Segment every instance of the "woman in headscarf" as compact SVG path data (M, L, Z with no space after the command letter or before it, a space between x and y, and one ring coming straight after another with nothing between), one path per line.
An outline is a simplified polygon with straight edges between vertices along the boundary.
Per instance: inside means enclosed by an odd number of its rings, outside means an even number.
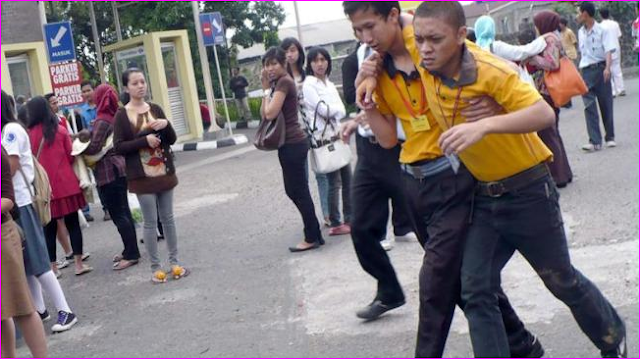
M526 61L529 67L534 70L533 77L538 90L546 101L553 107L556 114L556 125L547 129L537 132L540 137L553 153L555 159L549 165L553 177L558 187L561 188L566 187L568 183L572 182L573 176L562 139L559 132L559 115L560 109L555 106L549 94L549 92L544 82L544 76L545 72L549 72L558 71L560 67L560 57L564 56L564 52L559 31L561 17L555 12L546 10L537 14L534 18L534 24L541 37L545 39L546 43L545 49L535 56Z
M522 61L543 51L546 46L544 38L540 37L526 45L513 45L500 41L495 40L496 35L495 24L494 20L490 16L484 16L479 17L474 26L476 40L476 44L482 48L504 59L515 62Z
M104 204L119 232L125 249L114 257L114 270L122 270L130 267L138 263L140 256L137 241L135 226L128 203L127 194L127 185L125 163L124 157L116 153L113 147L114 117L119 107L117 93L110 85L102 84L95 89L94 96L97 112L97 116L91 134L86 130L82 131L80 135L81 141L90 143L82 155L96 155L104 152L103 157L95 164L94 173L99 191Z

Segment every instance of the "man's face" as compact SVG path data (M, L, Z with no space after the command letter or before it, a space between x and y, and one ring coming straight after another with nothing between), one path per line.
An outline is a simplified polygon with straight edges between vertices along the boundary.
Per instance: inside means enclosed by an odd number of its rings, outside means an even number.
M51 108L54 113L58 113L59 111L58 100L56 96L52 96L49 100L49 103Z
M463 45L466 38L466 26L456 29L444 20L432 17L428 18L422 17L414 17L414 28L416 44L420 53L422 66L430 71L440 71L449 64L458 51L461 45Z
M82 96L85 102L90 103L88 102L93 102L93 97L94 91L92 86L90 85L86 85L81 88L82 93Z
M377 13L373 9L369 8L365 10L359 10L350 16L350 20L356 36L361 41L369 46L374 50L380 53L385 53L390 49L393 44L395 32L399 30L399 13L397 9L393 9L386 19Z
M566 27L567 26L562 23L561 22L559 26L561 31L565 31Z
M235 77L236 76L238 76L239 72L237 68L236 70L235 67L232 71L232 75Z
M576 21L577 19L578 23L583 24L585 23L588 16L588 14L587 13L580 10L580 8L577 8L577 14Z

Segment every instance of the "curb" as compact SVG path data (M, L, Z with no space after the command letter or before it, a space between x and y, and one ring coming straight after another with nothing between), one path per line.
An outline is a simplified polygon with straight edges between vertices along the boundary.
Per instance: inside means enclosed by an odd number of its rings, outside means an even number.
M190 151L211 150L245 144L249 142L247 136L241 134L215 141L207 141L191 143L176 144L171 147L174 152L186 152Z
M256 120L251 120L253 121L246 121L232 122L231 124L231 128L234 129L256 129L259 125L260 121ZM226 122L225 125L223 128L226 128Z

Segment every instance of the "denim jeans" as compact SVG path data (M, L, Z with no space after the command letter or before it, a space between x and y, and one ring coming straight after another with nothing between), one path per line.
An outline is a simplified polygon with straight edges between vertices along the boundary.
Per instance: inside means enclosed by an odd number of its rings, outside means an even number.
M329 183L328 178L326 174L320 174L316 173L315 176L317 184L320 201L321 208L322 212L324 218L328 218L330 216L329 203ZM308 161L307 163L307 174L308 172Z
M602 145L602 136L600 126L600 118L598 114L598 107L599 105L605 132L605 141L611 141L615 140L614 125L613 98L611 82L604 80L603 72L605 68L604 64L582 69L582 76L589 90L587 94L583 95L585 117L590 143L596 145Z
M178 243L177 234L173 209L173 190L152 194L137 194L144 220L143 233L144 243L150 258L152 273L161 269L161 261L159 255L157 235L158 217L162 224L169 253L169 263L171 266L179 264L178 259Z
M352 175L351 170L351 165L349 164L341 169L331 173L327 174L329 191L328 195L329 203L329 215L331 227L336 227L341 224L340 205L340 191L342 194L342 199L344 222L346 224L350 224L351 220L351 179Z
M509 346L496 296L500 288L500 273L515 251L519 251L537 273L549 291L568 306L581 329L600 350L612 350L623 339L624 326L616 311L593 283L572 266L570 258L559 205L559 196L551 176L530 183L520 190L495 198L476 195L474 199L473 216L464 250L462 270L462 298L465 303L464 311L469 323L470 334L475 357L510 357Z

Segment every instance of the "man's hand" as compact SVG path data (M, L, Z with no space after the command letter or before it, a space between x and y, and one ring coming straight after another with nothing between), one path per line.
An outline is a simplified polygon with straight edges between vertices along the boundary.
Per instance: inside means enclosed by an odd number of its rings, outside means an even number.
M611 80L611 71L609 67L608 67L604 70L603 74L605 82L607 82Z
M479 141L488 133L483 122L468 122L453 127L442 134L439 140L439 144L443 152L448 155L453 154L459 154Z
M358 122L354 119L352 119L342 124L340 134L342 141L346 143L349 143L351 135L356 131L358 127Z
M85 143L90 141L91 139L91 134L88 130L84 129L77 134L77 138L82 142Z
M365 111L373 109L376 106L373 100L373 94L377 86L377 82L376 78L372 77L368 77L357 87L356 92L356 105L361 109Z
M382 70L382 58L377 52L373 52L367 59L365 59L359 69L355 82L355 86L358 87L366 79L370 77L377 78Z
M465 100L469 105L468 107L461 111L461 115L465 118L467 122L475 122L485 118L493 116L504 113L504 109L492 98L488 96L482 96L480 97L472 98Z

